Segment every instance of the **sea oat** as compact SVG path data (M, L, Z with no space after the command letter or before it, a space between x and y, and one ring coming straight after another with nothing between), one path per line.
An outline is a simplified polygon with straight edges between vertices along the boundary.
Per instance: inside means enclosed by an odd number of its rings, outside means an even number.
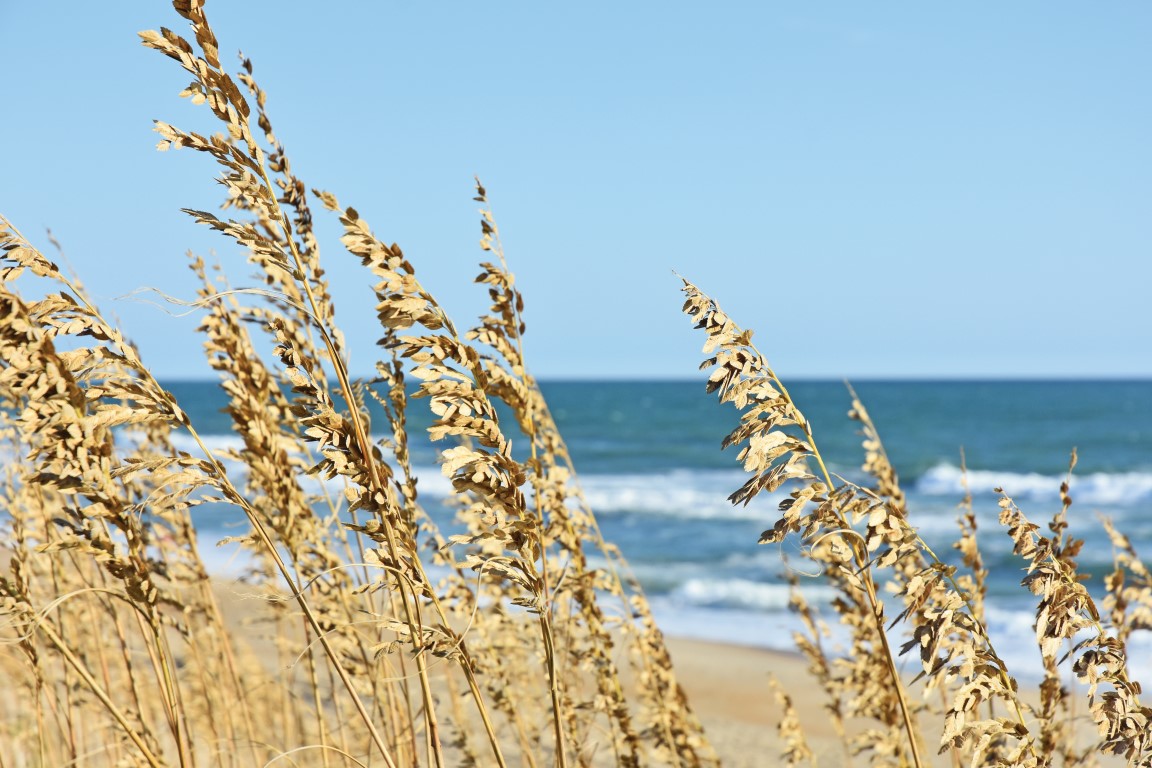
M853 647L843 673L835 677L844 685L836 693L845 697L850 711L883 724L881 729L866 729L857 742L858 749L870 751L875 761L900 760L906 751L919 766L918 728L885 633L884 611L868 563L870 552L877 552L878 563L893 563L911 537L897 512L875 494L845 483L835 484L815 446L810 423L798 409L780 380L751 342L752 333L737 326L712 299L684 279L685 311L707 335L704 352L714 354L701 364L701 369L712 369L705 390L718 393L721 402L730 402L741 411L740 425L723 440L722 448L745 443L737 458L752 477L729 498L734 503L748 504L760 491L775 491L788 481L803 483L778 505L783 516L759 538L762 543L778 542L790 533L801 532L810 546L809 555L825 567L825 573L843 597L833 604L852 634ZM812 474L808 461L814 458L820 469L820 479ZM861 534L852 527L867 520L866 533Z

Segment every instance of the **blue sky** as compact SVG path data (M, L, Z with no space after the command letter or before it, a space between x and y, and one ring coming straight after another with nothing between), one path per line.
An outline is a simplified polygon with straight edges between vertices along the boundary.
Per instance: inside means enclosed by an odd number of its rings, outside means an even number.
M398 242L461 327L485 307L485 292L470 283L481 255L471 176L478 174L489 190L507 253L526 300L526 357L538 378L694 377L702 340L682 315L675 270L692 279L755 333L760 348L783 377L1152 376L1152 262L1151 5L1142 2L884 3L326 3L216 0L206 9L225 53L244 49L269 95L269 113L300 177L357 208L383 238ZM176 97L188 79L175 63L138 45L137 30L185 25L166 3L6 3L0 6L5 31L2 212L38 243L51 226L77 271L162 377L209 377L191 317L172 317L148 303L119 297L145 285L188 299L195 291L184 254L189 249L225 262L240 285L248 271L222 238L199 230L178 208L213 209L222 199L209 158L190 152L156 153L153 118L198 131L210 127L207 112ZM334 220L318 212L324 255L357 373L371 370L377 334L366 276L338 245Z

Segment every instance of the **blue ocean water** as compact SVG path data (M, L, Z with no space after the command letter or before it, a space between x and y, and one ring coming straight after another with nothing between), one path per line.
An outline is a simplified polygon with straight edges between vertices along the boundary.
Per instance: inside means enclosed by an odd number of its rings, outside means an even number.
M862 381L853 384L876 424L908 498L911 521L940 556L951 557L959 505L964 495L963 454L985 561L991 571L988 623L998 650L1025 678L1040 668L1031 638L1036 599L1019 585L1023 565L1011 552L1011 542L998 525L997 487L1002 487L1032 521L1042 526L1060 509L1059 492L1074 447L1079 459L1071 483L1070 534L1086 542L1079 561L1091 577L1087 586L1099 595L1101 576L1111 569L1112 549L1097 516L1109 515L1148 560L1152 562L1152 381ZM780 494L756 498L748 507L733 507L726 499L745 479L733 449L720 451L720 441L738 422L737 410L705 393L702 382L580 382L549 382L541 385L574 459L580 481L607 537L621 548L644 587L666 633L786 649L795 620L787 611L787 588L782 581L782 553L797 554L796 542L764 547L756 543L761 532L775 521ZM790 395L812 423L816 441L832 472L864 483L858 425L846 417L851 398L841 382L789 382ZM169 386L203 434L222 445L235 442L218 387L210 382L176 382ZM450 490L437 469L435 447L418 443L413 451L425 504L433 504ZM228 519L202 517L198 526L209 541L235 532ZM416 400L410 419L414 432L430 422L424 402ZM1137 632L1136 647L1145 659L1152 659L1152 642ZM815 601L825 594L817 579L804 579Z

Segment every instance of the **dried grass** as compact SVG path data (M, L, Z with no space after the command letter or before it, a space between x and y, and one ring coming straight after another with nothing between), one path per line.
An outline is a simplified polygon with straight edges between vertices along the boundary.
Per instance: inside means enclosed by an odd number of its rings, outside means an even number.
M274 131L249 60L234 75L225 69L201 3L179 0L173 6L191 29L187 38L168 29L140 34L144 44L176 60L193 80L180 95L206 108L215 127L199 133L157 121L161 149L195 149L215 161L225 193L220 212L188 210L189 216L238 244L248 263L210 269L193 255L205 356L224 390L239 447L214 452L115 325L107 321L83 290L5 220L0 220L0 439L14 458L1 480L10 537L0 587L3 597L3 680L23 705L4 711L0 765L509 765L712 765L717 762L679 687L646 603L618 551L604 541L577 484L570 456L522 355L523 303L505 263L484 189L477 183L484 262L477 282L487 287L492 307L471 330L459 330L398 247L379 238L357 212L297 179ZM312 227L314 200L344 229L339 245L361 263L375 286L381 355L374 380L354 382ZM231 541L249 551L244 604L223 596L203 563L191 511L209 503L244 524ZM423 507L410 457L409 413L427 407L463 533L444 533ZM231 288L235 267L258 272L259 288ZM387 424L370 424L368 400L382 404ZM200 446L196 456L175 449L178 432ZM528 457L512 454L512 440L528 445Z
M1007 495L1000 496L1000 521L1027 573L1021 584L1038 598L1034 631L1045 669L1036 702L1025 696L988 636L984 623L987 573L976 542L976 520L969 495L960 506L959 566L946 565L915 531L899 481L868 412L850 386L850 417L861 424L865 470L874 482L866 488L828 473L810 426L751 339L711 298L685 279L685 311L706 335L704 369L710 370L706 388L740 410L740 423L722 444L742 446L737 458L752 477L730 496L734 503L747 503L759 492L793 487L780 506L781 518L760 537L763 544L799 535L804 552L838 594L830 605L851 641L845 653L833 653L822 643L827 632L792 580L792 604L806 630L794 638L827 699L826 709L845 748L838 764L849 764L859 755L874 765L931 765L930 745L952 765L1050 766L1055 764L1089 766L1116 755L1128 766L1152 766L1152 709L1140 702L1141 687L1128 673L1127 642L1134 631L1149 629L1150 584L1147 571L1128 540L1104 520L1115 547L1115 569L1107 578L1103 617L1085 586L1076 558L1083 543L1068 534L1069 484L1076 456L1061 490L1062 505L1048 525L1051 535L1044 536ZM786 697L782 702L780 762L790 765L815 761L803 738L803 725ZM877 595L883 589L899 597L903 610L890 622ZM910 680L899 673L900 656L918 655L922 671ZM908 639L896 653L887 638L898 626ZM1081 725L1087 717L1097 734L1087 738Z
M477 182L483 262L475 280L489 291L490 311L462 331L422 284L415 264L330 193L311 190L293 173L248 60L229 74L200 1L173 2L192 33L144 32L142 42L178 62L193 80L180 94L207 109L214 129L199 133L158 121L159 149L195 149L215 161L225 193L219 214L188 209L190 217L238 244L248 263L211 268L192 255L205 356L225 393L238 447L212 451L178 402L86 292L4 218L0 223L0 450L12 457L0 478L6 540L0 587L0 674L11 697L0 715L0 765L189 766L291 765L478 766L707 766L719 763L676 678L662 635L620 552L603 538L547 404L523 359L524 304L506 263L485 189ZM970 499L960 508L959 566L946 565L918 536L897 477L863 403L850 391L872 488L829 474L808 420L745 332L687 280L685 310L706 334L708 389L740 410L740 422L726 439L751 477L730 498L747 505L763 492L788 491L764 544L796 535L837 596L830 606L851 639L847 654L829 650L819 612L794 588L791 602L805 629L795 636L843 745L842 764L927 765L935 749L952 765L1094 765L1110 754L1135 767L1152 765L1149 711L1127 669L1127 643L1134 632L1152 629L1152 579L1129 540L1103 520L1116 551L1100 609L1085 589L1068 523L1069 492L1045 534L1005 495L1000 519L1028 573L1022 584L1038 597L1036 633L1046 672L1035 702L1024 696L984 630L987 574L977 543ZM340 222L342 248L362 264L374 287L381 354L371 381L355 381L323 270L310 200ZM446 533L423 506L410 456L409 413L427 407L460 527ZM205 567L191 513L205 504L243 524L232 541L250 554L242 599L221 588ZM793 699L779 688L781 764L815 764ZM261 287L233 289L227 275L255 269ZM912 680L899 669L902 654L920 660ZM885 616L884 590L899 597L898 616ZM371 424L367 401L382 405L386 423ZM1087 716L1100 734L1085 742L1079 724ZM198 452L178 451L176 435L190 435ZM902 648L891 643L897 625L907 634Z

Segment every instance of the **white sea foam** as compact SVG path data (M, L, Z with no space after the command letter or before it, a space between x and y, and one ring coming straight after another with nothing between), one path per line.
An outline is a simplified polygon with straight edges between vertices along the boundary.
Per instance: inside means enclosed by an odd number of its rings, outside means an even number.
M649 598L654 615L665 633L674 636L748 645L781 650L795 650L792 640L793 632L804 631L799 617L782 607L768 610L714 603L701 605L684 599L684 593ZM996 652L1005 662L1012 675L1023 682L1035 684L1043 677L1043 671L1034 631L1034 608L1022 604L1015 609L1001 609L990 607L987 616L991 641ZM1128 642L1129 670L1134 679L1145 681L1152 679L1152 632L1138 630ZM832 631L824 646L834 655L846 652L848 638L845 628L836 623L829 611L821 611ZM888 633L897 648L906 638L905 625L897 625ZM765 603L776 601L771 590L760 592ZM709 595L716 591L714 587L705 590ZM724 592L729 588L722 587L717 591Z
M1099 472L1080 475L1072 474L1070 493L1076 502L1102 505L1129 505L1152 502L1152 473L1141 472L1108 473ZM968 470L967 483L974 494L992 493L998 487L1017 500L1048 501L1059 498L1060 485L1065 479L1065 475L1052 475L981 470ZM961 469L949 464L940 464L924 473L915 483L915 491L921 495L962 497L964 493L964 474Z
M745 481L742 475L727 471L691 471L684 470L663 473L610 475L583 475L580 480L581 486L595 513L636 513L695 519L764 519L766 508L774 511L780 497L765 496L759 503L748 506L733 506L727 497Z
M997 653L1016 677L1036 683L1043 675L1043 668L1035 634L1035 606L1022 604L1013 609L998 608L990 605L987 609L988 630L990 639ZM1146 682L1152 678L1152 633L1145 630L1133 633L1128 642L1129 671L1133 678ZM1070 645L1093 637L1093 631L1086 630L1074 636L1061 652L1069 651Z
M692 470L684 469L660 472L617 474L579 474L579 482L594 511L601 513L629 512L688 518L764 519L766 509L772 512L784 494L766 494L748 507L734 507L726 498L749 478L738 470ZM1152 472L1129 471L1114 473L1101 472L1072 475L1071 494L1077 503L1110 506L1122 506L1152 503ZM968 469L966 479L968 488L976 495L989 495L998 487L1018 501L1050 501L1059 498L1059 488L1066 475ZM911 493L924 497L938 497L958 501L965 495L965 473L952 464L942 463L925 472L909 488ZM451 494L451 485L436 466L418 466L415 471L420 480L420 493L433 498L442 498ZM243 447L242 439L234 434L204 436L205 445L214 452ZM176 448L200 456L201 450L189 435L177 432L172 438ZM242 472L244 467L228 465L230 471Z
M745 481L746 477L737 472L711 470L701 471L678 470L646 474L582 474L578 476L579 485L593 512L599 515L622 513L652 515L689 519L764 520L767 510L774 513L782 494L766 494L751 506L733 506L727 497ZM451 494L451 483L434 467L419 467L415 469L420 479L419 488L422 496L441 498Z
M212 452L216 453L226 450L239 450L243 448L243 439L238 435L232 434L201 435L205 446ZM202 456L203 452L194 438L186 432L180 431L172 434L171 439L173 446L177 449L196 456Z
M700 607L716 607L739 608L762 612L774 612L788 610L790 589L785 583L763 583L740 578L719 579L713 578L693 578L687 580L671 593L672 598L685 604ZM832 591L825 587L813 586L804 590L810 600L826 599L832 595Z
M650 599L654 617L664 633L672 636L773 649L784 651L795 650L791 640L791 633L780 630L798 628L800 623L788 614L775 614L754 613L746 611L688 606L661 598Z

